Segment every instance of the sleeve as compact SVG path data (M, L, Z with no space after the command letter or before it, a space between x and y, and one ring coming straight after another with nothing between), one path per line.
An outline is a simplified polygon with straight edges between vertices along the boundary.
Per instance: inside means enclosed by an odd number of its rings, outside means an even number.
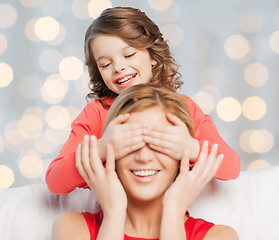
M94 135L98 138L101 136L103 124L101 118L99 108L98 110L95 103L87 103L87 104L78 117L72 122L71 127L71 131L68 139L62 148L59 154L50 164L46 172L45 179L48 187L51 193L56 194L65 194L70 192L77 187L85 188L87 185L83 178L79 174L75 166L75 151L79 143L81 143L83 139L84 135Z
M199 142L201 148L203 141L209 141L209 147L216 143L218 144L218 154L224 154L224 159L215 176L217 178L221 180L227 180L234 179L238 177L240 172L240 159L238 154L232 149L229 146L222 138L219 133L212 119L209 115L203 113L197 104L189 97L184 96L189 108L190 113L192 117L195 131L195 137Z

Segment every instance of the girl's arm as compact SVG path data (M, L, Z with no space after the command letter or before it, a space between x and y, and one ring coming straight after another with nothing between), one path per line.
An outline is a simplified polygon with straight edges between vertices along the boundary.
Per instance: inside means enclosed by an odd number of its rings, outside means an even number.
M200 147L204 141L209 141L209 148L214 144L218 144L218 154L223 154L224 158L222 163L215 176L217 178L223 180L227 180L234 179L238 177L240 172L240 159L238 154L223 140L218 131L210 115L204 114L197 104L189 97L184 96L184 98L188 104L191 115L193 120L195 131L195 138L199 141Z
M65 194L70 192L77 187L87 187L87 184L77 171L75 164L75 152L78 145L82 142L85 135L94 135L101 138L102 128L108 110L104 109L97 101L93 101L88 103L76 119L72 122L71 127L71 131L68 139L62 148L59 154L50 164L47 169L45 177L47 185L51 193L56 194Z

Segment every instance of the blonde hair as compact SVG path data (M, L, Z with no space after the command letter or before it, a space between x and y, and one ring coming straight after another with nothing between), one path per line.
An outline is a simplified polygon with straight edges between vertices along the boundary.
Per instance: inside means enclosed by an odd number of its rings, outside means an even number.
M109 122L121 114L137 112L142 111L148 108L155 107L157 106L163 109L166 113L170 113L178 117L181 121L185 123L191 136L194 137L194 128L191 116L185 99L173 90L165 86L149 83L144 84L140 84L130 87L122 92L115 100L110 109L105 122L104 127L104 131L107 126Z
M163 37L157 25L143 12L138 9L129 7L115 7L104 10L98 18L96 18L88 28L85 35L84 49L85 55L85 63L88 67L90 79L89 87L91 91L87 96L87 99L95 98L97 97L104 107L103 100L111 97L116 98L117 94L109 89L104 82L101 76L91 49L91 42L98 34L111 35L119 37L130 46L139 49L148 51L152 60L154 60L158 63L152 68L152 78L150 79L150 83L162 84L176 90L183 84L180 73L178 71L178 66L170 53L169 46Z

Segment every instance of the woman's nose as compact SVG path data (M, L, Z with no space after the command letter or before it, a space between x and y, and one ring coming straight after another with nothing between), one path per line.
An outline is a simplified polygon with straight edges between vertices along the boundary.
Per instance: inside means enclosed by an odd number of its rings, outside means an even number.
M150 149L146 144L145 146L137 151L135 158L135 160L139 162L146 163L150 161L154 158L154 155L152 149Z

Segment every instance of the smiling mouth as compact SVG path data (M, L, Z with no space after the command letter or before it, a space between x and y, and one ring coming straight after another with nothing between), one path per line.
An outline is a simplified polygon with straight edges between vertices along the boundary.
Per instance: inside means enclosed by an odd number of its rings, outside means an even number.
M155 175L160 171L158 170L131 170L131 172L135 175L139 177L150 177Z
M136 77L137 74L135 74L133 75L125 76L125 77L116 81L116 83L120 85L126 83L128 83L132 78Z

